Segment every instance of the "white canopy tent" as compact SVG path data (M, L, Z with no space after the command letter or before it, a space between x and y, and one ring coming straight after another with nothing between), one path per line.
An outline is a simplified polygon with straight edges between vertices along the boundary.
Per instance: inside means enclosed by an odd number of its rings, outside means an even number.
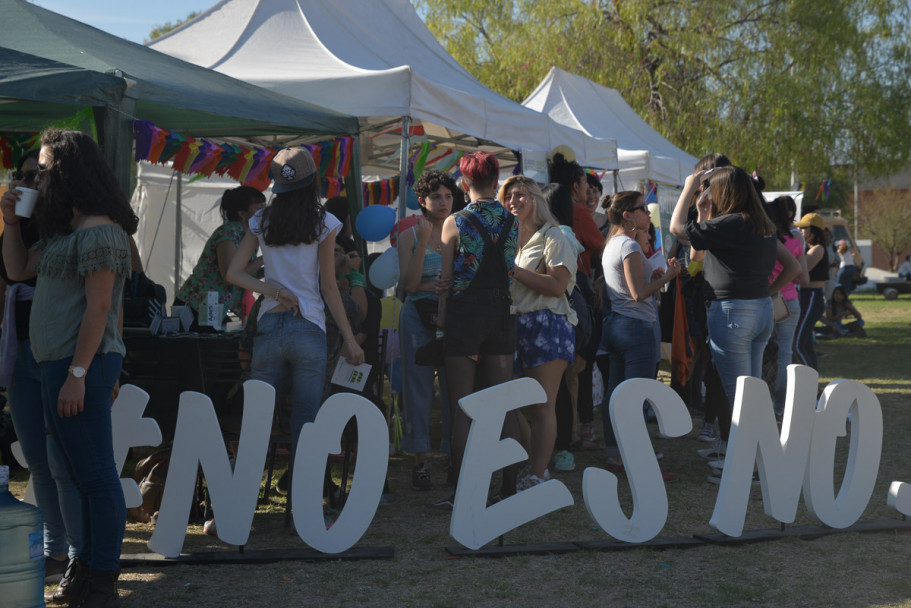
M616 142L612 138L590 135L492 92L453 59L435 39L408 0L222 0L194 20L149 44L152 48L281 93L361 118L362 174L388 175L406 170L401 151L411 149L410 137L426 136L431 142L461 150L484 149L498 154L504 167L514 163L512 149L541 164L547 153L560 144L570 146L581 164L612 170L617 168Z
M618 92L558 68L554 67L531 95L523 102L524 106L546 114L561 124L578 129L595 138L615 138L618 147L619 177L624 190L633 188L641 181L647 180L674 186L682 186L687 175L691 173L697 159L678 148L652 128L629 106Z

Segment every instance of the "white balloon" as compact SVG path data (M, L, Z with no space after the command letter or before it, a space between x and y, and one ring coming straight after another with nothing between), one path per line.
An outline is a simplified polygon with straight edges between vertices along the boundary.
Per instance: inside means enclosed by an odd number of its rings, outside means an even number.
M398 257L396 248L390 247L374 260L369 269L369 278L371 283L376 287L383 290L391 288L399 281L399 272Z

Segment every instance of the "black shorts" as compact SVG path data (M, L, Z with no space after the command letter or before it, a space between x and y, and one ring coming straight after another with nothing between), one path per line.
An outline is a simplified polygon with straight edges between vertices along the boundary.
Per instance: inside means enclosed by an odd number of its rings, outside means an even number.
M488 294L460 294L448 299L446 306L444 349L445 356L504 355L514 356L516 345L516 316L510 313L510 303L508 299Z

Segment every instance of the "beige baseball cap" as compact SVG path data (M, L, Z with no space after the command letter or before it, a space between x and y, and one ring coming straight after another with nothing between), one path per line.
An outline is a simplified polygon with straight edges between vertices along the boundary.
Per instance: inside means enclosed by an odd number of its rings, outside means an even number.
M800 227L806 227L815 226L821 230L825 230L826 226L824 219L819 214L813 213L808 213L801 217L799 221L795 222L795 226Z
M272 192L278 194L293 191L305 187L312 182L317 171L313 158L307 149L302 147L288 148L279 151L272 160L270 172L273 182Z

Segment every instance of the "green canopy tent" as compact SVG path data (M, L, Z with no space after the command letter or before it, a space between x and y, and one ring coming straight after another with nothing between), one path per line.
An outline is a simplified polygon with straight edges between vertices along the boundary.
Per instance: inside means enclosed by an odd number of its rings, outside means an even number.
M284 96L183 61L117 37L22 0L0 0L0 12L6 25L1 48L8 52L16 52L25 65L3 61L0 65L0 84L10 78L10 85L0 91L4 97L23 100L88 104L99 108L100 139L121 183L128 186L132 132L130 121L136 117L194 137L231 137L265 145L284 145L328 135L357 135L358 119L315 106L300 100ZM25 126L41 119L52 123L52 108L46 104L20 105L0 104L0 122L9 130L25 130L8 124L16 118ZM80 69L97 81L114 78L122 82L121 90L101 86L80 94L75 69ZM44 77L33 81L19 76L20 87L12 84L34 58L51 60L41 68ZM356 174L351 177L358 184L360 176ZM56 79L60 85L48 85Z
M133 142L132 119L143 119L169 130L195 137L208 137L262 146L281 147L308 143L334 135L358 135L358 118L327 110L301 100L275 93L128 41L22 0L0 0L0 13L6 26L0 45L0 132L33 132L75 114L81 107L92 106L100 142L124 190L129 193ZM359 139L355 136L350 183L359 185L347 189L351 206L358 210L362 205ZM175 282L179 282L181 247L179 237L175 247ZM180 206L178 193L176 232L180 235Z

